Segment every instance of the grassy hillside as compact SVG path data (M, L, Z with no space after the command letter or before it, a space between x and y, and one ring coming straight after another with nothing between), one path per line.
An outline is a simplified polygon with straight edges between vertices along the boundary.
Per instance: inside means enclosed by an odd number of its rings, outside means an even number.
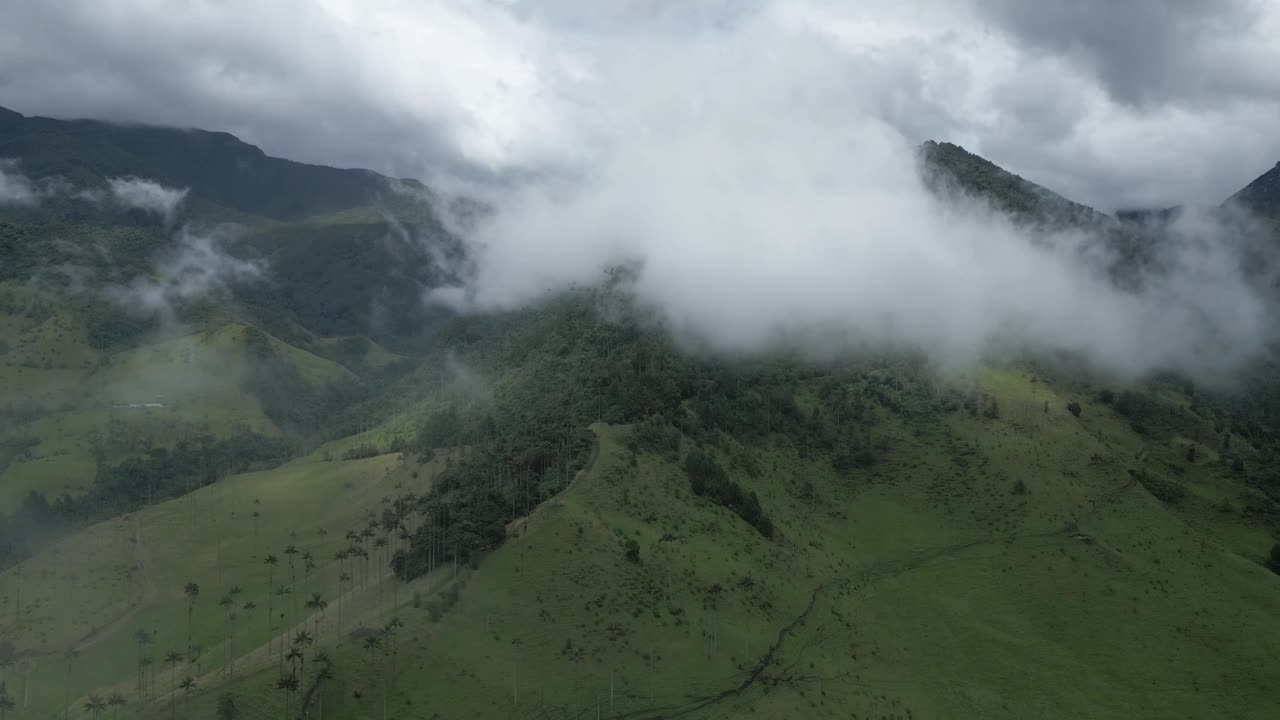
M427 470L393 456L347 461L304 460L272 472L238 477L93 530L72 543L114 533L92 566L110 607L78 608L80 616L107 623L148 593L136 570L144 565L158 593L75 661L73 695L137 694L135 629L155 629L162 641L143 649L143 657L185 647L186 578L201 583L194 619L199 661L161 669L146 702L149 717L168 717L167 683L191 674L198 686L175 696L187 717L211 716L223 692L232 692L247 717L280 717L287 701L295 713L321 667L333 673L307 701L338 718L400 717L669 717L795 717L956 717L1267 717L1280 637L1280 578L1260 566L1275 530L1244 510L1261 497L1233 471L1211 418L1200 418L1176 389L1147 389L1163 409L1140 434L1118 401L1014 367L928 384L907 383L899 370L867 368L801 380L790 389L814 432L865 443L866 454L789 430L754 440L663 425L594 426L599 446L576 481L525 517L508 512L508 541L492 552L459 556L440 548L439 569L405 586L386 574L386 549L364 598L349 602L339 633L334 604L323 611L318 643L301 647L304 662L284 660L260 610L266 600L264 554L291 542L313 554L318 567L294 585L334 598L344 533L401 496L432 497ZM693 495L684 460L694 450L707 453L732 481L755 495L776 530L770 538L709 496ZM57 713L64 662L35 660L30 682L47 717ZM52 613L24 643L50 651L85 637L80 624L53 630ZM214 603L234 583L258 607L230 622ZM427 511L410 510L400 547L430 521ZM322 615L292 608L281 626L312 626ZM59 556L52 550L24 565L24 578L36 577ZM282 669L301 678L297 693L274 689ZM135 523L146 553L131 566L130 524ZM443 454L430 466L455 473L462 456ZM49 596L71 574L44 570ZM925 401L955 406L949 413L921 412ZM1263 456L1248 445L1236 449L1251 466ZM221 644L228 626L236 628L235 650ZM281 553L275 582L288 573ZM17 588L11 571L0 587Z
M143 646L143 655L159 660L172 651L191 658L175 668L155 667L155 677L147 675L147 697L168 696L170 670L217 682L217 672L229 673L229 658L237 657L245 672L273 664L276 655L259 646L305 622L304 602L316 591L331 603L321 633L336 631L340 596L345 623L356 622L363 614L392 603L385 562L348 567L356 578L340 583L332 553L349 543L342 531L365 521L366 513L378 511L380 497L423 486L434 467L402 463L393 455L346 462L298 462L273 471L235 476L175 500L93 526L0 575L0 605L4 610L0 636L17 648L28 698L25 716L42 717L57 715L66 692L73 698L98 690L137 694L138 630L154 633L154 642ZM232 622L218 601L228 595L234 598ZM183 587L192 582L200 586L199 593L190 605ZM263 563L269 554L280 559L275 567ZM299 549L295 556L283 552L291 544ZM287 596L272 593L281 588L293 589ZM240 657L257 650L262 657Z

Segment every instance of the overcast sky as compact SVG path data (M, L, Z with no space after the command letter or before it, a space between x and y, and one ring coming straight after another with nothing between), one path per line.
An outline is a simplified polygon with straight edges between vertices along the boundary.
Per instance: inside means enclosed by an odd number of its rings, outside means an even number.
M246 0L171 2L160 0L61 0L5 3L0 12L0 104L27 114L183 125L230 131L274 155L424 178L440 172L513 173L576 169L591 162L596 143L616 141L621 131L643 133L648 119L626 113L633 92L663 93L663 86L630 87L645 62L659 63L689 42L712 56L718 36L741 38L749 26L761 58L785 52L791 43L826 45L822 67L796 66L797 87L826 87L849 106L824 103L818 113L878 116L911 141L951 140L1073 198L1109 210L1117 207L1219 202L1280 159L1280 2L1261 0L1083 0L1063 4L1016 0L872 0L868 2L737 0ZM735 68L707 58L666 88L697 104L697 87L713 87ZM845 94L842 81L859 86Z

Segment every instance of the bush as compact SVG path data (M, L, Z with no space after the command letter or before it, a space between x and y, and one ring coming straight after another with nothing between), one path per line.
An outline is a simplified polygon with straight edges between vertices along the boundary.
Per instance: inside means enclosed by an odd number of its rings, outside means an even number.
M1266 566L1275 573L1280 574L1280 543L1275 543L1271 549L1269 557Z
M1012 490L1013 494L1018 495L1025 495L1027 492L1027 486L1023 480L1020 479L1015 482Z
M1082 409L1078 402L1073 401L1067 404L1067 408L1070 413L1077 418L1081 416Z
M377 446L370 443L364 443L348 449L341 456L343 460L352 460L363 459L376 456L381 454L380 450Z
M640 547L638 542L634 539L629 539L624 543L625 552L625 556L627 560L634 563L638 563L640 559Z

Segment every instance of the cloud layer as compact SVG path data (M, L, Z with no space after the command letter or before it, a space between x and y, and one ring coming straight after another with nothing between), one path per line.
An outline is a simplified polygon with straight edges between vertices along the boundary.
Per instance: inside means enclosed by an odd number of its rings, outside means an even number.
M441 171L475 177L537 174L579 163L603 125L643 121L617 113L615 100L630 88L606 74L616 39L660 64L664 47L692 40L733 39L745 26L809 27L812 41L835 47L830 73L873 88L874 111L912 141L952 140L1078 200L1109 210L1119 207L1218 202L1280 159L1279 117L1280 5L1248 0L1137 0L1130 2L1033 3L1010 0L936 0L847 2L838 0L704 0L601 3L590 0L433 0L229 2L175 6L148 0L73 0L57 3L17 3L5 9L0 27L0 95L18 111L226 129L284 156L425 178ZM753 52L766 57L777 49L759 44Z
M634 290L639 301L657 309L683 337L725 352L753 352L796 343L818 354L867 345L920 347L944 362L968 363L995 349L1079 352L1111 371L1134 375L1162 369L1184 370L1206 379L1220 378L1261 351L1274 335L1267 300L1243 274L1241 241L1209 216L1191 213L1181 221L1157 258L1166 273L1145 277L1141 295L1119 291L1098 268L1112 259L1085 256L1090 238L1062 235L1037 243L985 207L944 205L924 189L916 165L915 139L886 105L885 66L896 59L856 47L860 28L834 26L790 5L771 14L736 19L733 29L682 37L620 30L594 64L592 82L611 99L613 115L585 127L582 170L519 187L490 199L498 211L472 235L474 272L465 286L436 293L439 300L477 309L517 307L554 288L598 282L605 267L624 263L638 268Z

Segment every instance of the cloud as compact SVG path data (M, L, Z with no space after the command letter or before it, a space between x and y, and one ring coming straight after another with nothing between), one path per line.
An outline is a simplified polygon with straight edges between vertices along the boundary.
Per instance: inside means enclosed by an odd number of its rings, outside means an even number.
M17 206L32 205L38 201L39 195L37 189L26 176L18 171L18 164L17 160L0 158L0 206L9 205Z
M600 282L604 268L623 263L638 268L632 292L686 339L729 353L757 352L795 343L821 355L869 345L918 347L946 363L970 363L995 349L1079 352L1107 370L1133 375L1170 368L1218 379L1259 353L1275 335L1269 303L1242 272L1241 249L1211 216L1189 214L1156 258L1165 272L1144 277L1141 294L1119 291L1080 248L1099 246L1080 236L1062 234L1035 244L1006 220L981 206L944 204L924 189L916 165L916 141L886 107L886 90L914 73L909 58L857 45L858 28L844 28L839 37L792 6L735 22L734 28L685 38L631 31L615 35L593 63L597 91L605 94L615 111L605 122L584 124L591 155L578 172L548 178L488 199L497 210L471 234L473 269L466 284L436 293L435 299L472 309L515 308L559 287Z
M234 257L224 248L240 231L235 225L221 225L210 229L199 230L185 225L174 235L174 245L156 258L154 276L138 276L127 284L108 287L104 292L110 300L132 312L143 314L160 313L168 318L172 316L176 302L232 288L239 284L255 282L264 278L267 270L265 262Z
M413 3L397 0L257 3L243 0L172 7L149 0L72 0L58 3L21 3L8 10L0 34L0 95L22 112L225 129L284 157L428 178L439 174L507 180L581 167L613 124L630 122L614 101L628 89L609 78L610 45L616 38L662 65L658 52L670 44L734 38L744 26L809 27L815 41L841 47L830 70L870 88L878 113L913 141L955 141L1024 175L1105 210L1121 207L1219 202L1280 159L1280 137L1272 129L1280 111L1279 4L1232 0L1037 3L1008 0L917 0L913 2L822 0L651 0L604 4L593 0L441 0ZM765 56L783 49L759 43L753 52Z
M127 207L139 209L156 214L167 222L171 221L178 206L187 196L189 189L185 188L181 189L167 188L153 181L134 177L112 178L108 180L112 198Z

